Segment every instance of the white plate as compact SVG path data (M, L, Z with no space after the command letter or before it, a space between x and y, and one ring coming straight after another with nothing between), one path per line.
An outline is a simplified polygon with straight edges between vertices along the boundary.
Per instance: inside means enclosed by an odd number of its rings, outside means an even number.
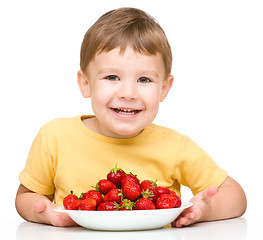
M169 224L178 217L183 210L192 206L192 203L188 202L183 204L180 208L163 209L149 210L141 210L119 211L92 211L70 210L66 210L62 207L55 208L54 210L58 212L64 212L68 214L75 222L84 227L90 229L96 230L117 231L145 230L161 228Z

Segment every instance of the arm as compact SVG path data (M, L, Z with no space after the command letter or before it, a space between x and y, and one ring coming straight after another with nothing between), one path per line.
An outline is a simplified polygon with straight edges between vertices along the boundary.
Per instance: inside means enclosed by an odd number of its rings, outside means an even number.
M185 210L172 224L173 226L180 227L192 224L196 222L209 221L219 220L233 218L242 216L246 210L247 203L245 194L242 188L235 180L230 177L228 177L219 188L213 187L209 188L204 191L199 193L192 198L191 201L194 205L188 209Z
M58 206L52 203L53 199L53 195L45 196L31 191L25 187L21 184L19 187L16 197L15 205L17 210L21 217L28 221L40 223L48 224L56 226L69 226L76 225L67 214L63 213L54 212L53 209Z

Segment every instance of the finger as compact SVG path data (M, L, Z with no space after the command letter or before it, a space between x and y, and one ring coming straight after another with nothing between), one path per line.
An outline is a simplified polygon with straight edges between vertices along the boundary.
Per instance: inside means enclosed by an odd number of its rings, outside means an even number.
M207 189L207 194L210 198L211 197L218 193L219 189L220 188L215 187L211 187Z
M200 213L196 212L192 212L185 216L180 218L181 219L178 219L177 225L181 227L184 226L190 225L197 221L200 217Z
M219 190L217 187L211 187L207 189L203 192L203 198L205 201L209 201L210 199L211 198L217 194Z
M198 207L194 205L193 206L189 208L182 212L180 216L177 218L195 218L199 216L200 215L200 211Z
M178 217L177 219L181 218L185 216L194 211L195 206L194 205L184 210L183 211Z
M35 203L34 206L35 211L39 213L44 211L46 208L46 204L44 202L40 201L39 201Z
M180 228L184 226L191 225L189 224L193 223L193 220L192 220L188 218L182 217L184 218L181 218L175 221L175 226L178 228Z
M187 220L188 221L186 217L181 217L177 218L173 223L172 221L172 226L175 227L180 228L187 224Z
M202 214L199 208L198 208L194 206L190 208L189 207L188 211L183 212L172 224L172 226L179 227L187 226L188 225L192 224L197 221L201 218Z
M52 216L51 220L51 224L54 226L64 227L71 226L79 226L65 213L56 213Z

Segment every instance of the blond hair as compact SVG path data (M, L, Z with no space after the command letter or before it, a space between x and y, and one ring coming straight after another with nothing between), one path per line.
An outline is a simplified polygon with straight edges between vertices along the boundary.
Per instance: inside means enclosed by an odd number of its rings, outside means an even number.
M90 61L94 59L95 55L105 51L109 51L119 47L120 49L120 53L123 53L128 45L138 52L150 55L160 53L163 59L166 73L168 76L171 71L172 59L172 55L170 46L166 36L163 30L157 22L149 15L144 11L134 8L122 8L110 11L101 16L90 28L85 35L81 46L80 61L80 67L83 72L85 72Z

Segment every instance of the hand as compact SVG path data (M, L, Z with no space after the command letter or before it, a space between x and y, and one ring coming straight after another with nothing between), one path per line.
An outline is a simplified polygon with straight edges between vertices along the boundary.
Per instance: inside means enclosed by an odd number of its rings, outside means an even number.
M48 224L50 224L54 226L64 227L69 226L79 226L67 215L69 214L56 212L53 209L57 207L59 207L47 199L42 199L40 200L34 204L34 210L39 214L42 221Z
M177 227L179 228L185 226L190 225L196 222L199 222L206 218L210 211L211 207L211 202L212 198L216 195L219 190L217 187L211 187L197 194L192 198L190 202L192 202L193 206L189 208L184 210L180 215L172 224L173 227Z

